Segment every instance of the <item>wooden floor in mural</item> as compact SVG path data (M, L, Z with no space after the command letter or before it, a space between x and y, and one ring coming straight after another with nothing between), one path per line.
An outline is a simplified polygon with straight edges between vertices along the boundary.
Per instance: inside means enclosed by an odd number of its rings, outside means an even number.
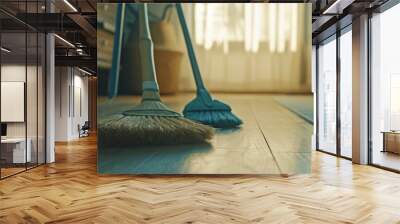
M281 96L264 94L217 94L217 98L231 105L234 111L244 122L241 128L232 130L218 130L215 136L209 144L200 145L149 147L113 148L106 148L99 145L99 172L107 174L279 174L309 173L311 165L311 136L314 128L309 122L294 113L285 106L280 104L276 99L284 98ZM139 98L127 97L119 97L110 103L102 99L99 105L99 119L106 117L110 114L126 110L139 102ZM194 96L191 94L178 95L162 97L165 103L177 111L182 111L183 107ZM290 96L294 101L308 99L312 119L312 96Z
M171 223L308 223L400 223L400 175L368 166L354 165L349 161L318 152L312 152L312 173L308 174L283 176L275 175L198 175L170 176L98 175L96 171L97 148L95 136L66 144L57 144L56 149L56 163L42 166L0 181L0 224L19 223Z

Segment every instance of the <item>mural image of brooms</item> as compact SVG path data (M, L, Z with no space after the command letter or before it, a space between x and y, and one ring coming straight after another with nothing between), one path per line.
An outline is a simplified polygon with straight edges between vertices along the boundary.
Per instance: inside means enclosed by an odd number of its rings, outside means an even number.
M160 99L159 88L156 79L156 75L153 51L153 44L149 30L148 11L146 3L138 4L139 14L140 58L143 72L142 77L142 100L140 104L132 109L118 114L113 115L99 122L99 137L103 143L115 146L150 145L177 144L188 144L205 142L211 138L214 132L212 127L221 128L232 128L240 125L243 122L231 112L231 108L227 105L217 100L213 100L203 84L186 24L181 5L177 2L176 7L180 23L183 33L197 88L197 94L196 98L186 105L183 112L184 116L172 110L162 103ZM114 67L119 67L122 37L122 24L116 24L116 32L114 40L112 71L110 75L109 92L109 97L112 98L116 95L117 91L119 71ZM118 17L124 17L123 3L120 3L117 10L117 17L116 23L123 22Z

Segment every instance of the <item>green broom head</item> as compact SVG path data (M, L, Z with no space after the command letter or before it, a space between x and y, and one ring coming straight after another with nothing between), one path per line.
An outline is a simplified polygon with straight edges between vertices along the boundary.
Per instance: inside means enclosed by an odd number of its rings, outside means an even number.
M99 138L100 144L116 146L117 147L126 147L138 145L154 145L189 144L203 143L212 138L213 130L211 127L186 119L180 114L172 110L162 103L157 96L154 100L149 99L149 94L154 94L148 91L147 95L140 105L122 113L114 115L104 120L99 123Z
M230 106L222 102L217 100L213 100L210 95L205 89L199 90L195 99L194 99L185 106L183 113L183 115L187 118L200 123L212 126L216 128L233 128L237 127L242 124L242 120L232 113Z

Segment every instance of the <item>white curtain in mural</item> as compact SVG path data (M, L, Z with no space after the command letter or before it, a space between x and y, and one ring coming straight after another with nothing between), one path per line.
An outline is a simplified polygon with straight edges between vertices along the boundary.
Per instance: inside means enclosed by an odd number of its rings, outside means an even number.
M243 42L246 51L250 51L256 53L259 49L260 42L268 42L269 47L271 52L284 52L285 50L296 51L298 46L298 28L299 4L217 4L207 3L205 4L196 4L195 9L195 32L196 43L204 46L205 49L210 50L215 45L222 45L226 54L229 50L229 42Z
M271 3L239 4L197 3L186 8L187 17L192 29L192 34L196 47L196 51L203 75L209 89L217 91L262 92L276 91L281 92L311 92L311 11L308 4L275 4ZM192 78L184 75L182 85L183 89L193 89ZM190 70L188 62L185 66L186 72Z

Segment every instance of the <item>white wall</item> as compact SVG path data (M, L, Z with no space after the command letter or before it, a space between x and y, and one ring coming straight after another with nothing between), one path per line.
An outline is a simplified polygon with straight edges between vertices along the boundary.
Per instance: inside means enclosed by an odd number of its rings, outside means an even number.
M69 124L68 126L69 108L69 99L68 90L70 82L70 77L68 74L69 69L66 67L56 67L55 70L55 141L68 141Z
M7 82L1 81L1 108L5 108L1 110L1 122L24 122L24 118L25 86L25 82ZM35 107L36 109L36 104Z
M83 125L88 119L88 78L81 72L78 69L70 67L56 67L56 75L55 108L55 141L67 141L79 138L78 125Z
M3 64L1 67L1 82L24 82L26 86L26 101L21 109L21 113L26 113L26 120L21 122L7 122L7 138L24 138L26 135L29 140L31 150L32 160L34 163L38 157L40 163L44 163L45 138L44 140L45 130L44 102L45 98L44 93L45 93L44 86L44 74L41 66L31 65L25 66L25 64L12 63L8 64ZM2 111L13 112L8 110L12 110L12 108L2 107ZM8 97L3 95L2 95L2 97Z
M75 102L71 102L71 105L74 104L74 106L71 111L72 111L71 127L72 127L70 135L74 138L80 137L79 136L78 127L77 129L78 124L82 126L86 120L87 122L88 120L88 78L86 77L81 76L82 72L81 74L80 72L78 76L75 72L73 86L74 86L74 91L72 94L75 96L71 96L74 101ZM76 72L77 70L74 71Z
M25 64L21 65L22 64L7 64L1 66L1 81L11 81L26 82L25 78L26 74L26 69ZM25 137L25 122L7 122L7 136L10 137ZM32 66L28 66L27 68L28 74L32 74L32 71L36 68ZM37 97L36 96L36 91L33 93L27 93L27 97L33 96ZM1 110L5 110L8 108L1 108ZM29 119L32 117L28 117L29 121L34 119ZM35 73L36 75L36 71L35 69Z

